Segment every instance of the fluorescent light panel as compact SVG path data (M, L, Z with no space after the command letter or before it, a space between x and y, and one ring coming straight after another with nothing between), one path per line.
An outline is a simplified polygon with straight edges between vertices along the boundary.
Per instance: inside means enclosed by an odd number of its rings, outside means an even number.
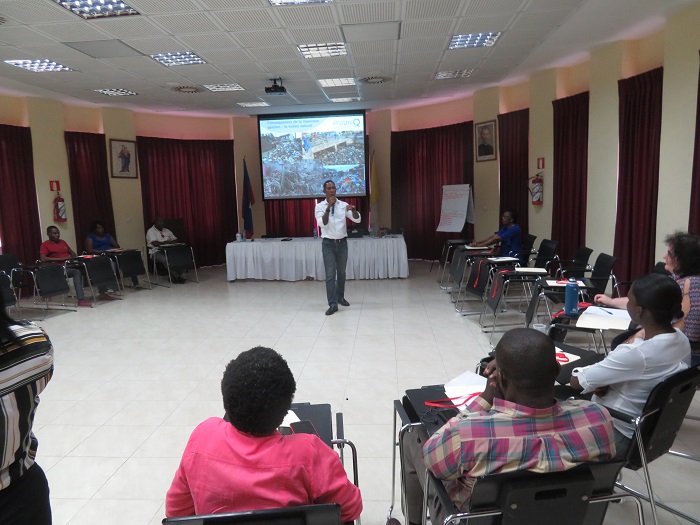
M229 84L222 84L204 85L205 88L211 91L216 92L235 91L244 90L243 87L236 83Z
M242 107L265 107L270 105L266 102L239 102L238 105Z
M5 63L31 71L36 73L47 72L70 71L74 71L68 67L47 59L40 59L38 60L5 60Z
M359 97L343 97L339 98L331 98L331 101L335 103L354 102L359 101L362 99Z
M140 13L124 2L109 0L53 0L58 4L75 14L80 16L85 19L90 19L112 17L130 15L139 15Z
M471 76L475 70L473 68L466 70L442 71L438 72L435 76L436 80L446 79L463 78Z
M479 47L489 47L495 45L496 41L500 36L502 32L485 32L481 33L477 33L461 35L454 35L451 40L449 47L449 49L459 49Z
M323 44L304 44L296 46L305 58L316 58L340 56L347 55L345 43L327 43Z
M110 96L133 96L139 94L125 89L119 88L110 88L108 89L99 89L94 91Z
M348 86L355 85L355 78L337 78L333 79L318 79L319 84L323 87L329 87Z
M274 6L287 5L300 5L315 4L328 3L332 3L332 0L269 0L269 3Z
M155 60L168 67L187 65L207 64L204 60L193 52L187 51L188 52L164 53L149 55Z

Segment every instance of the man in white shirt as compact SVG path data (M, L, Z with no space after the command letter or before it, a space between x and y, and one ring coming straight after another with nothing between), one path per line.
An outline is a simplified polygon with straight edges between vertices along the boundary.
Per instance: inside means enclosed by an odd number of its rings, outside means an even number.
M157 216L153 226L147 231L146 236L147 245L149 248L149 255L153 258L155 263L159 263L165 267L167 263L165 253L157 247L175 242L177 239L170 229L165 228L165 221L162 216ZM172 282L181 284L186 281L179 272L171 268Z
M315 215L318 226L321 228L322 250L326 279L326 290L329 307L325 314L331 315L338 311L338 304L349 307L350 303L344 297L347 261L348 257L346 217L356 223L360 223L361 217L355 207L337 199L335 183L331 180L324 181L323 190L327 198L315 206Z

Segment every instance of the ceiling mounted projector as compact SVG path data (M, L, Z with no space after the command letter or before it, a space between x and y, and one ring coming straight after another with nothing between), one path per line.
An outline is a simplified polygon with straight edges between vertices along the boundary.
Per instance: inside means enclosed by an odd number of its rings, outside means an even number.
M286 88L282 84L282 78L276 79L271 79L273 83L272 86L265 87L266 94L275 95L282 95L287 93ZM279 85L278 83L279 80Z

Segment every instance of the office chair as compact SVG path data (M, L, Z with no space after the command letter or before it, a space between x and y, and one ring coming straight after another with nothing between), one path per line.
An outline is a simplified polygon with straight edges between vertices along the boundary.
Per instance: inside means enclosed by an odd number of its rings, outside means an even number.
M620 482L616 482L616 486L650 503L654 524L659 524L655 507L660 507L683 519L695 524L700 525L700 520L684 513L660 501L654 496L648 466L650 462L669 452L678 433L700 382L700 369L692 367L669 377L654 387L648 398L641 415L636 417L611 409L607 409L614 418L634 423L635 430L625 463L625 468L643 471L647 490L646 495Z
M233 513L193 516L174 518L166 518L162 520L162 525L174 525L178 524L187 525L341 525L341 510L339 504L317 504L292 507L245 511Z
M593 250L585 246L581 246L577 250L573 258L568 260L560 259L558 262L558 267L556 273L556 277L561 277L564 270L567 271L569 277L582 278L584 277L584 272L593 269L588 263Z
M635 503L640 524L645 525L641 501L632 494L614 493L615 480L624 463L619 461L585 463L565 471L545 473L536 473L525 471L517 471L480 477L475 481L469 503L469 510L465 512L459 510L450 499L442 482L427 470L425 486L433 487L441 504L445 517L442 525L454 523L474 523L480 525L523 525L527 524L550 525L599 525L603 523L609 502L631 497ZM424 511L426 511L429 491L424 490ZM423 525L427 522L423 512Z
M152 288L147 268L144 264L141 252L138 250L128 250L123 252L115 253L112 257L117 267L117 273L119 274L121 282L121 288L125 290L124 283L124 279L136 277L137 278L142 275L146 275L146 281L149 282L149 287Z
M86 257L79 259L85 270L85 274L91 291L94 305L97 301L95 287L104 289L111 288L119 289L117 277L112 263L110 258L106 256L96 256L94 257ZM121 294L119 294L119 298L122 299Z

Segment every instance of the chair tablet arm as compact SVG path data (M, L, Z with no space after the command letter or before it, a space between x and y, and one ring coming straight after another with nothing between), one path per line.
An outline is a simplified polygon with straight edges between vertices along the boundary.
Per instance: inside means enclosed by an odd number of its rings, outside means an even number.
M403 403L399 400L394 400L394 408L400 419L401 420L402 426L407 425L414 423L404 408Z
M585 267L569 267L565 269L562 269L562 275L565 276L567 272L581 272L585 273L588 272L592 272L592 268L589 266Z
M622 421L630 423L634 423L637 418L637 416L632 415L623 411L611 408L605 406L605 408L613 418Z

